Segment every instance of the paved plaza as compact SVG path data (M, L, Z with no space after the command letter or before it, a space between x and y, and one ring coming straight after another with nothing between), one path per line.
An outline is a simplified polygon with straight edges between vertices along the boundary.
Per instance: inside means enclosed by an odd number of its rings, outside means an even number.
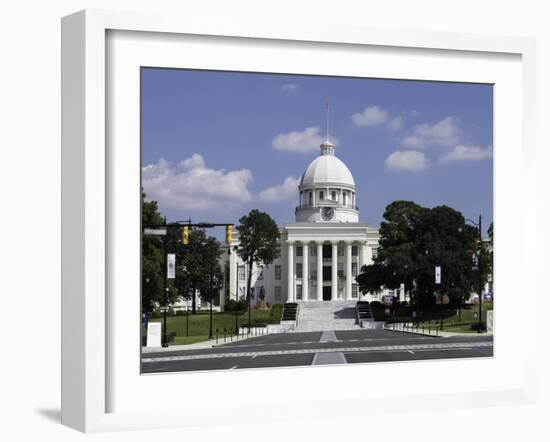
M422 336L386 330L345 330L336 331L272 334L220 345L209 349L179 350L143 354L142 365L142 373L148 373L232 369L303 366L317 365L407 361L433 359L493 357L493 337L480 335L446 337Z

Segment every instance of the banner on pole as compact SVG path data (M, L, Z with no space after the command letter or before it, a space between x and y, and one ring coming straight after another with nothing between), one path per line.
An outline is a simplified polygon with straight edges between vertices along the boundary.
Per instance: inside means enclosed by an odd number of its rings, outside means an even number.
M435 283L437 284L441 284L441 268L440 266L436 266L435 269Z
M170 279L175 279L176 267L176 259L175 254L168 254L167 257L167 278Z

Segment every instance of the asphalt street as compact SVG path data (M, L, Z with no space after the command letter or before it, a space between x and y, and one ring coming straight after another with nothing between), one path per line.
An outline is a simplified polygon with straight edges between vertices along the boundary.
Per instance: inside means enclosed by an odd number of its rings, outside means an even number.
M153 373L187 371L282 367L334 364L409 361L433 359L493 357L493 336L481 336L477 335L449 337L422 336L406 333L383 330L354 330L347 331L271 334L252 338L232 343L221 344L213 348L190 350L178 350L159 353L147 353L142 355L142 374Z

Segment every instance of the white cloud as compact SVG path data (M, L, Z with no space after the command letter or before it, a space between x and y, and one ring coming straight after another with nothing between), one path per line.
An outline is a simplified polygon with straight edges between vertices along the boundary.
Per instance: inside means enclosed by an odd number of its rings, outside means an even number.
M286 83L282 85L281 89L286 92L293 92L299 89L299 85L294 83Z
M383 124L387 121L388 115L386 111L377 106L368 106L364 111L360 113L356 113L352 115L352 121L354 125L359 126L375 126Z
M402 171L411 172L422 172L428 167L428 160L426 156L423 152L413 151L396 151L388 156L385 162L386 168L389 170L398 172Z
M277 202L290 199L296 198L298 194L298 186L300 182L300 178L290 176L285 179L283 183L266 189L260 192L258 196L261 201L268 202Z
M309 127L301 131L294 131L279 134L272 139L272 147L277 150L301 153L309 153L317 150L324 140L320 133L320 127ZM331 141L335 144L337 144L337 140L331 136Z
M401 117L393 117L388 124L388 127L392 130L400 130L403 124L403 118Z
M183 169L186 170L201 169L205 168L205 162L203 157L199 154L195 153L189 158L181 162Z
M228 205L239 205L251 201L252 195L248 188L249 183L254 180L251 171L244 169L229 171L222 169L216 170L208 168L202 155L198 154L193 155L176 165L161 159L155 164L146 165L142 169L142 184L148 200L157 200L162 210L171 209L180 210L184 213L189 210L218 211L227 210Z
M451 150L446 154L439 159L440 162L446 163L456 161L464 161L481 160L492 157L492 147L483 148L478 146L457 145Z
M407 147L413 149L422 149L435 146L448 148L453 147L459 143L460 131L455 118L451 117L447 117L442 120L432 125L424 123L425 124L419 124L414 127L411 133L402 140L402 144Z

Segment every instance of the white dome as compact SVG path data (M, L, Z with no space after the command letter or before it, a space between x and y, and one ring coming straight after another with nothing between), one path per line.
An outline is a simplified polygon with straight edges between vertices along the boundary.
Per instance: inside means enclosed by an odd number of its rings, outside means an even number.
M341 160L334 155L320 155L310 163L302 177L300 185L314 185L323 183L342 184L351 186L355 186L353 177L349 169Z

